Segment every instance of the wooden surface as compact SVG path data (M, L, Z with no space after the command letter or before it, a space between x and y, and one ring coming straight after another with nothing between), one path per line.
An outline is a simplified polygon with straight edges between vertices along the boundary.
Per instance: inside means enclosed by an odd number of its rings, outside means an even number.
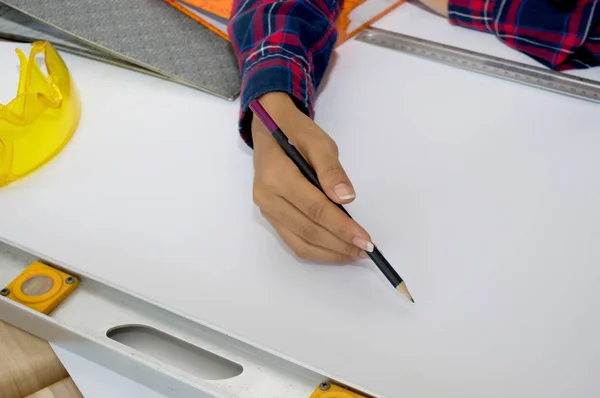
M70 377L68 377L62 380L61 380L46 388L28 396L27 398L76 398L83 397Z
M81 396L69 377L67 372L62 365L47 342L12 326L0 320L0 398L19 398L31 396L38 398L58 397L63 398L73 398Z

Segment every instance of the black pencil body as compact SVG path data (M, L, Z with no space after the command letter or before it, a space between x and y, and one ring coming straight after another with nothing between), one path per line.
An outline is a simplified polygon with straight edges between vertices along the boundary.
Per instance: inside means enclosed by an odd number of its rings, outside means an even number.
M294 163L306 178L316 187L322 192L325 193L319 182L317 173L294 146L280 129L277 129L271 133L275 139L279 144L287 155ZM402 279L376 246L372 252L366 253L395 288L402 283ZM352 218L346 209L340 204L332 202L349 217Z

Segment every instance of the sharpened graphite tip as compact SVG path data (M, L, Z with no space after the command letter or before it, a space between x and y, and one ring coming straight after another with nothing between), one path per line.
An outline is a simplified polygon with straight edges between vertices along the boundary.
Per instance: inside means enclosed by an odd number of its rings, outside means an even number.
M405 282L402 281L396 288L399 292L412 302L414 303L414 301L411 294L410 293L407 288Z

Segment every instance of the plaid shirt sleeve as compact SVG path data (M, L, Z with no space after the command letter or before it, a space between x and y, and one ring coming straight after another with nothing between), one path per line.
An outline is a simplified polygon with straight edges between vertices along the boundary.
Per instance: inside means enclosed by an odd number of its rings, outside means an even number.
M600 5L598 0L579 0L575 9L570 12L559 11L549 0L449 0L448 10L450 22L457 25L495 34L499 39L511 47L528 55L545 65L555 70L581 69L600 65Z
M235 52L238 57L242 78L240 129L243 139L252 147L249 103L267 93L276 91L288 93L295 101L301 111L312 117L314 95L324 75L337 38L335 23L343 0L234 0L228 31Z

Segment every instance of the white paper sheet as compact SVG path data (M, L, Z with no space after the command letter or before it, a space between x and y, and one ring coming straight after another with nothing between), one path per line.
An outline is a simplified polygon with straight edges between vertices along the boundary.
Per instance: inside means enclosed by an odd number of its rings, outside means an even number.
M0 190L0 235L198 319L280 352L384 397L594 397L600 395L599 371L600 287L600 211L598 105L463 71L352 41L342 46L318 104L317 121L339 142L342 160L359 194L350 211L367 229L409 285L417 304L406 303L367 261L350 267L301 263L290 256L258 214L251 201L252 159L237 137L237 103L230 103L160 80L66 55L81 90L85 108L80 129L71 143L57 159L27 179ZM412 28L433 26L454 44L486 40L492 52L504 52L514 59L524 57L506 49L491 36L446 26L444 21L411 6L403 6L382 24L392 24L403 13L413 13ZM6 43L0 43L0 60L10 53ZM2 62L0 73L15 66Z

